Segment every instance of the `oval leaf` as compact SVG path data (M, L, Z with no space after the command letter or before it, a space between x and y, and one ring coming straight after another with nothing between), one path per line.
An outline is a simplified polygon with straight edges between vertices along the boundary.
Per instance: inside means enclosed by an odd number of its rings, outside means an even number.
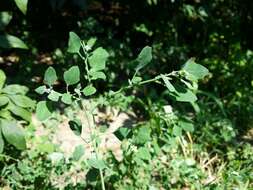
M80 49L81 45L81 40L77 34L73 32L70 32L69 34L68 49L67 51L70 53L78 53Z
M96 49L92 52L92 55L88 58L90 66L93 70L94 71L99 71L104 69L105 68L105 64L109 55L107 51L101 47L100 47Z
M17 6L23 14L26 14L27 10L27 8L28 0L15 0L15 2Z
M56 72L54 68L50 66L46 71L44 77L44 81L47 85L51 86L56 82L57 78Z
M5 35L0 35L0 47L8 49L15 48L24 49L28 49L27 45L20 39L19 38L8 34L3 34Z
M152 48L148 46L144 47L138 56L136 60L135 60L138 64L135 70L136 70L136 72L143 68L144 67L149 63L151 62L152 58Z
M67 93L64 93L62 96L61 101L66 104L70 105L72 103L72 99L71 94Z
M25 133L21 127L17 126L16 122L12 121L5 120L1 120L1 123L2 133L7 142L11 144L17 148L17 149L22 150L26 149Z
M51 107L48 102L44 101L39 101L41 102L38 102L36 109L36 114L37 118L41 121L43 121L49 118L51 115L52 114L50 110L51 110Z
M3 70L0 69L0 91L2 89L4 85L6 80L6 76Z
M96 87L95 89L92 85L88 85L90 86L85 87L82 91L85 96L89 96L94 94L96 91Z
M64 79L68 86L69 85L73 85L79 82L80 80L80 71L78 66L72 66L70 69L64 72Z

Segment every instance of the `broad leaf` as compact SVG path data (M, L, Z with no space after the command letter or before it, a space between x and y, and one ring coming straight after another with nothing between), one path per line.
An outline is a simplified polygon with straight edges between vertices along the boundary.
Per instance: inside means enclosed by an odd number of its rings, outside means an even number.
M140 128L139 128L137 133L134 138L134 142L137 144L144 144L148 141L151 140L151 130L149 126L144 126Z
M105 162L101 159L92 158L87 161L88 165L94 168L101 170L105 169L107 167L105 163Z
M89 96L95 94L96 90L96 88L95 88L91 85L89 85L82 90L82 91L85 96Z
M51 86L56 82L57 78L56 72L54 68L50 66L46 71L44 77L44 81L47 85Z
M17 123L13 121L3 120L1 120L1 123L2 133L4 137L7 141L9 143L16 147L17 149L22 150L26 149L25 135L23 129L17 125Z
M185 64L182 69L188 74L189 74L188 79L191 80L196 80L194 81L202 79L206 76L207 76L209 72L208 69L201 65L194 62L194 61L193 57L192 59L189 59Z
M72 156L73 160L77 161L81 159L80 158L84 155L84 150L83 145L78 145L80 146L75 147L75 149Z
M109 55L107 51L101 47L98 48L92 52L92 55L88 58L90 66L94 71L100 71L104 69L105 69L105 64Z
M15 105L25 108L34 108L35 106L35 101L34 101L28 97L23 95L9 95L8 97L10 98Z
M170 92L170 96L175 100L181 102L195 102L197 99L196 95L190 90L181 86L176 85L178 86L175 87L176 91L171 93Z
M44 101L39 101L41 102L38 102L36 109L36 114L37 118L41 121L43 121L47 119L52 115L51 111L51 107L48 102Z
M87 43L87 45L90 47L88 48L92 48L96 42L98 40L95 38L90 38Z
M138 56L136 60L135 60L138 64L135 70L138 71L147 65L147 64L151 62L152 58L152 48L148 46L144 47Z
M27 8L28 0L15 0L15 2L17 6L23 14L26 14L27 10Z
M71 94L67 93L64 93L62 96L61 101L66 104L70 105L72 103L72 99Z
M151 159L151 155L149 151L150 150L145 147L140 147L142 148L139 148L135 156L140 159L143 160L147 160L147 161Z
M11 104L9 105L8 105L7 109L13 113L11 114L13 114L29 122L31 121L31 112L30 112L25 109L14 105L15 104Z
M103 79L104 81L106 78L106 76L103 72L99 71L92 71L92 69L89 73L90 77L91 75L91 80Z
M2 34L4 35L0 35L0 47L7 49L15 48L24 49L28 49L27 45L20 39L14 36L7 34Z
M181 120L180 120L178 124L179 124L179 126L187 132L193 132L194 131L194 127L192 123L190 122L185 121Z
M81 45L81 40L77 34L73 32L70 32L69 34L68 49L67 51L70 53L78 53L80 49Z
M4 106L5 105L9 102L9 98L5 96L1 95L0 96L0 106Z
M11 84L13 85L8 85L3 88L2 91L3 93L11 95L22 94L20 95L24 95L30 90L25 86L24 86L16 84Z
M0 91L2 89L4 85L6 80L6 76L3 70L0 69Z
M0 32L2 30L8 25L12 18L12 14L9 12L0 12Z
M80 71L78 66L72 66L71 68L64 72L64 79L68 86L69 85L73 85L79 82L80 80Z

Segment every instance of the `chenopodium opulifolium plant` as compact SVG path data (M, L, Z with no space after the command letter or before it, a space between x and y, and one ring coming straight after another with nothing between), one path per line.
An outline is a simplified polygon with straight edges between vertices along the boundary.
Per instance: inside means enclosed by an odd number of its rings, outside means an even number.
M94 149L94 157L87 160L87 164L91 167L99 169L101 179L102 189L105 189L103 175L103 171L107 166L98 149L100 141L99 140L96 128L97 128L94 117L94 111L96 107L83 104L82 98L85 97L88 99L97 92L94 83L97 80L106 80L106 76L104 72L109 54L106 50L100 47L93 49L96 39L92 38L86 42L80 39L78 35L73 32L69 32L68 53L77 54L82 59L84 64L80 66L85 69L85 73L81 73L81 69L76 64L63 73L63 78L66 84L66 93L61 93L54 90L54 84L58 78L55 69L51 66L45 71L44 80L45 85L41 86L36 89L36 93L42 94L46 93L47 97L50 101L41 101L37 103L36 113L39 120L44 121L51 116L50 102L51 101L56 102L60 101L67 105L75 104L79 104L87 120L87 123L83 124L78 120L69 121L69 126L76 134L80 136L82 131L82 126L87 126L90 130L90 138L88 140L92 145ZM117 91L110 91L105 98L114 97L126 90L153 82L155 82L164 86L168 89L169 96L175 101L184 102L189 102L193 104L197 99L195 93L197 89L197 84L198 80L203 79L208 73L208 69L201 65L195 63L193 59L188 60L179 71L174 71L170 73L160 74L153 78L144 81L140 75L140 71L152 60L152 48L147 46L143 48L139 55L134 61L136 65L135 71L132 77L128 81L128 85L122 87ZM70 85L73 90L69 90ZM82 139L86 142L88 139ZM92 121L89 120L91 116Z
M0 153L2 153L4 148L4 143L5 141L16 147L17 149L22 150L26 148L25 134L21 126L22 123L29 123L31 120L31 110L35 108L35 101L26 96L29 89L27 87L16 84L9 85L5 85L6 77L5 73L0 69Z

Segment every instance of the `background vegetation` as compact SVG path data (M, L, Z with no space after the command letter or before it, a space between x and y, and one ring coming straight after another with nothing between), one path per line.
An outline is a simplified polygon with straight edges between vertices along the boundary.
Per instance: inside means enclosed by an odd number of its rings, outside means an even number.
M252 149L253 83L253 2L249 0L240 1L232 0L150 0L135 1L115 0L108 1L100 0L45 0L41 1L23 0L0 1L0 119L0 187L4 189L100 189L101 185L98 169L87 162L82 156L86 150L76 146L74 153L66 156L57 143L53 143L53 135L65 118L72 118L80 112L80 107L73 105L69 107L59 101L53 104L52 117L41 124L34 117L36 102L44 101L46 96L39 96L34 90L43 85L44 74L50 65L57 71L58 79L54 83L54 90L64 93L66 80L62 74L74 65L79 65L83 82L85 69L82 59L69 51L69 32L73 30L85 43L92 39L96 39L93 49L101 47L108 52L106 66L103 70L107 80L96 80L92 82L97 92L88 99L94 103L99 102L99 111L105 115L100 121L102 128L108 127L111 121L120 117L110 118L110 110L117 110L130 116L131 128L123 126L114 133L122 141L121 148L124 157L119 160L109 151L102 156L106 166L103 170L106 189L241 189L253 189L253 153ZM130 84L128 79L132 79L141 50L147 46L152 47L152 61L138 73L144 81L162 74L180 70L189 59L208 68L210 73L193 86L193 92L198 97L198 101L176 101L171 96L169 90L155 83L150 83L144 86L134 86L109 99L110 90L115 91ZM183 81L182 75L173 80L176 84ZM38 129L41 125L46 132L38 135ZM71 93L75 89L70 88Z

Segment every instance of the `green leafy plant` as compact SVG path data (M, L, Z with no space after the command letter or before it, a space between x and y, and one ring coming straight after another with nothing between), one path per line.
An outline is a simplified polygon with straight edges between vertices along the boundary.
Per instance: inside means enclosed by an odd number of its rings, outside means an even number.
M22 150L26 148L25 134L22 128L22 124L29 123L31 120L31 111L35 106L35 102L25 95L28 91L27 87L15 84L9 85L5 85L6 77L5 73L0 69L0 153L2 153L4 148L4 142L6 141L18 149Z
M95 168L99 170L101 181L101 185L102 189L105 189L104 175L103 170L108 167L103 156L99 151L99 147L100 141L98 127L95 121L95 114L94 110L101 105L97 104L92 104L92 97L97 91L95 81L100 80L106 80L106 75L104 72L109 54L103 47L93 48L95 44L95 39L91 39L86 42L80 39L78 35L73 32L69 32L68 53L77 54L83 61L83 65L79 66L75 65L71 67L63 73L63 78L66 84L66 92L61 93L54 90L54 85L58 78L55 70L53 67L49 67L46 71L44 77L44 83L46 84L37 88L36 92L42 95L45 94L50 101L42 101L38 102L36 110L37 117L42 121L44 121L50 117L52 108L50 103L60 101L67 105L76 104L80 106L88 123L82 123L78 120L73 120L69 122L69 126L73 130L75 134L81 136L83 127L89 127L90 136L89 139L83 139L85 143L88 141L92 144L94 152L92 157L88 159L87 163L91 168ZM134 62L137 64L132 78L128 80L128 85L124 86L116 91L110 91L100 104L103 105L103 101L114 97L118 94L123 93L127 90L138 87L139 88L143 85L154 82L164 86L168 89L169 96L174 100L182 102L189 102L193 104L197 99L196 95L197 84L198 80L203 78L208 75L208 70L204 67L196 63L191 59L178 71L174 71L170 73L160 74L153 78L145 80L144 81L140 75L140 71L152 60L152 48L147 46L140 53ZM140 159L148 155L147 149L143 148L140 152ZM88 104L84 104L82 100L83 96L88 99ZM84 68L85 73L82 73L80 68Z

